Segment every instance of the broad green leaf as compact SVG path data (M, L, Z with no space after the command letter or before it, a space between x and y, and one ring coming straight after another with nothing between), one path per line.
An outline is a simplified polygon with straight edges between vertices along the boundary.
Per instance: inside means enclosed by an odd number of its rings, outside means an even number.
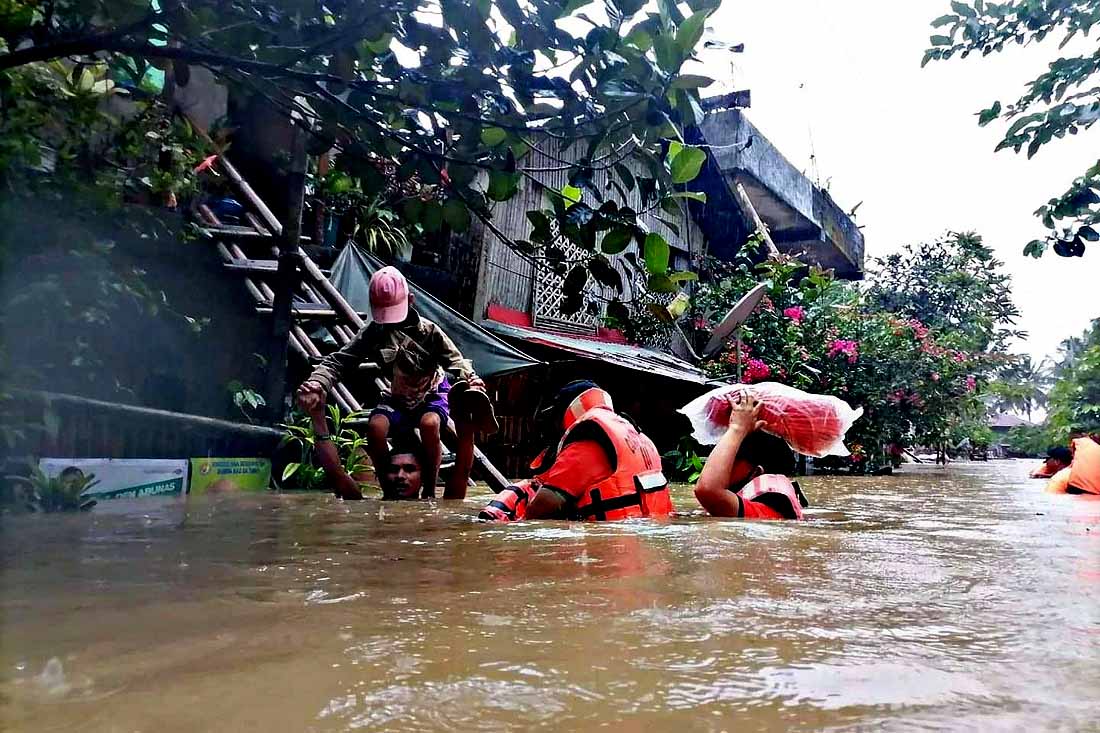
M977 12L968 5L957 0L952 0L951 5L952 10L961 15L968 18L973 18L977 16Z
M671 161L670 172L673 183L680 184L687 183L695 179L699 173L706 158L706 154L702 148L685 146Z
M669 142L669 145L666 157L670 164L673 159L683 150L684 146L683 144L674 140Z
M470 213L465 204L461 201L457 199L448 199L443 207L443 219L452 230L459 233L464 232L469 228L470 222Z
M713 83L714 79L705 76L689 74L684 74L677 77L670 86L671 89L693 89L706 87Z
M681 24L676 35L676 43L682 58L688 58L701 38L704 30L704 24L710 12L704 11L694 13Z
M582 191L580 188L569 185L564 185L560 192L565 203L567 209L578 203L582 200Z
M936 19L930 24L934 28L938 28L953 23L958 20L958 16L950 14L946 14Z
M667 273L670 255L670 247L661 235L654 233L649 233L646 237L644 244L643 253L647 271L652 274L663 275Z
M674 293L678 292L679 288L666 274L651 274L648 279L648 288L654 292L661 293Z
M696 273L688 271L683 271L669 274L669 279L678 284L688 282L697 281L699 278Z
M481 140L483 144L490 147L494 147L502 143L507 137L507 132L500 128L491 127L485 128L481 131Z
M518 186L520 178L520 173L509 173L504 171L492 170L489 177L489 183L486 194L491 200L500 202L508 200L514 196L518 190Z
M301 466L301 463L297 462L293 462L287 464L282 474L282 481L287 481L290 477L296 473Z
M701 203L706 203L707 199L707 195L703 192L687 191L683 191L681 192L675 192L669 195L673 198L687 199Z
M933 46L949 46L952 44L952 40L950 37L942 35L933 35L930 37L930 41Z
M624 251L629 245L633 237L633 232L627 228L617 228L609 231L604 235L600 248L603 253L610 255L618 254Z

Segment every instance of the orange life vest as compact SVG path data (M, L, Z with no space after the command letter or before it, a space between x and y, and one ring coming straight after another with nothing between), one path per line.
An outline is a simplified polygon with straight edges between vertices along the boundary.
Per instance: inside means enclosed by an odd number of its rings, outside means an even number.
M608 521L639 517L667 517L673 510L668 484L663 474L660 456L654 444L628 421L614 412L609 394L597 389L589 389L574 400L565 417L566 432L559 445L559 451L570 443L586 440L595 441L603 447L611 463L612 475L585 491L573 507L576 519Z
M763 474L756 477L737 492L743 501L753 501L761 503L778 512L785 518L799 520L803 519L802 505L793 482L786 476L779 474Z
M1100 445L1086 437L1073 440L1074 449L1068 482L1067 493L1079 493L1100 494Z
M1047 483L1045 489L1045 493L1053 493L1062 494L1067 493L1067 489L1069 484L1070 468L1066 467L1054 474Z
M478 518L485 521L496 521L500 522L521 521L526 518L527 507L537 491L538 485L528 480L524 480L510 485L496 495L479 513Z

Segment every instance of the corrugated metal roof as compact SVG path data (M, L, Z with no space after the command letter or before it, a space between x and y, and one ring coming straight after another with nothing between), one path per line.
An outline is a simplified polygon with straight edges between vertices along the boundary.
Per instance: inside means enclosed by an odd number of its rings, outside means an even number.
M481 325L496 334L568 352L575 355L646 373L695 384L704 385L708 383L708 378L704 372L688 362L663 352L632 346L573 337L486 320Z

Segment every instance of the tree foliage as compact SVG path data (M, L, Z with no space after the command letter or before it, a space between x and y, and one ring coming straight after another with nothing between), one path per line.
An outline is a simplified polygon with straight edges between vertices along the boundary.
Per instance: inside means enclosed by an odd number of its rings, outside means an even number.
M546 190L558 231L588 253L580 264L599 280L606 271L597 241L645 240L651 235L626 200L630 191L641 190L646 206L672 202L677 187L695 178L706 154L683 143L682 128L703 121L698 91L712 80L681 71L699 43L717 0L691 0L683 5L662 0L652 9L638 0L605 0L601 8L579 0L342 0L322 4L300 0L166 0L151 6L147 0L117 0L83 3L12 1L0 13L0 72L64 58L75 61L74 72L105 65L142 69L175 63L207 66L233 89L263 98L309 132L313 150L340 149L341 169L369 199L395 180L439 187L440 195L403 214L428 227L441 219L460 231L472 216L527 256L541 256L550 245L537 221L530 242L513 243L492 222L492 203L513 199L524 183ZM524 161L535 150L556 163L537 169ZM567 188L546 186L540 173L566 176ZM378 160L394 162L391 179L380 173ZM638 160L647 174L635 175L623 163ZM655 272L655 286L667 286L664 272Z
M835 395L865 410L848 435L855 470L865 470L899 458L903 449L917 445L934 446L954 445L967 436L976 445L986 440L984 391L989 380L1011 358L1002 352L1016 312L1009 297L1010 281L975 234L954 234L937 241L908 247L897 256L881 259L864 285L837 280L832 273L808 266L794 258L780 257L760 263L753 250L759 243L751 240L730 263L707 260L693 302L694 312L684 317L689 331L704 340L730 307L759 282L768 283L768 295L741 329L743 382L777 381L813 392ZM737 355L735 342L703 367L714 377L731 377L736 371ZM633 331L653 337L652 328Z
M1015 0L1003 3L951 1L951 12L931 22L935 32L922 63L980 52L984 56L1004 50L1009 46L1043 42L1048 36L1060 36L1060 49L1078 36L1086 37L1100 21L1100 0ZM1084 55L1060 58L1050 64L1047 71L1027 84L1024 92L1017 100L1003 104L999 100L977 114L983 127L998 119L1011 123L996 150L1010 148L1018 153L1025 149L1030 160L1046 143L1088 130L1100 116L1100 47ZM1052 198L1035 212L1049 232L1045 239L1029 242L1023 252L1038 258L1050 247L1061 256L1083 256L1087 245L1100 240L1100 161L1095 162L1062 194Z

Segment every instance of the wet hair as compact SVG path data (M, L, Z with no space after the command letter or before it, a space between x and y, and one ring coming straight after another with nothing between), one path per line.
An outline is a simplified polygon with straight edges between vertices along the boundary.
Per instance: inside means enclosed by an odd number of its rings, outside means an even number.
M564 385L551 397L543 399L536 411L535 418L535 431L544 448L543 459L535 469L536 473L546 470L557 458L557 444L564 432L564 420L566 411L575 399L587 390L600 387L595 382L588 380L574 380Z
M779 438L760 431L754 431L745 437L737 453L737 460L744 460L761 467L764 473L771 474L794 475L796 468L795 455L786 442Z
M389 454L391 461L394 456L408 454L413 456L417 462L418 466L422 469L426 464L423 447L419 440L414 436L410 435L408 436L401 436L392 440L392 446Z
M1047 450L1047 458L1057 460L1063 463L1069 464L1072 460L1072 456L1071 452L1067 447L1061 446L1053 446Z

